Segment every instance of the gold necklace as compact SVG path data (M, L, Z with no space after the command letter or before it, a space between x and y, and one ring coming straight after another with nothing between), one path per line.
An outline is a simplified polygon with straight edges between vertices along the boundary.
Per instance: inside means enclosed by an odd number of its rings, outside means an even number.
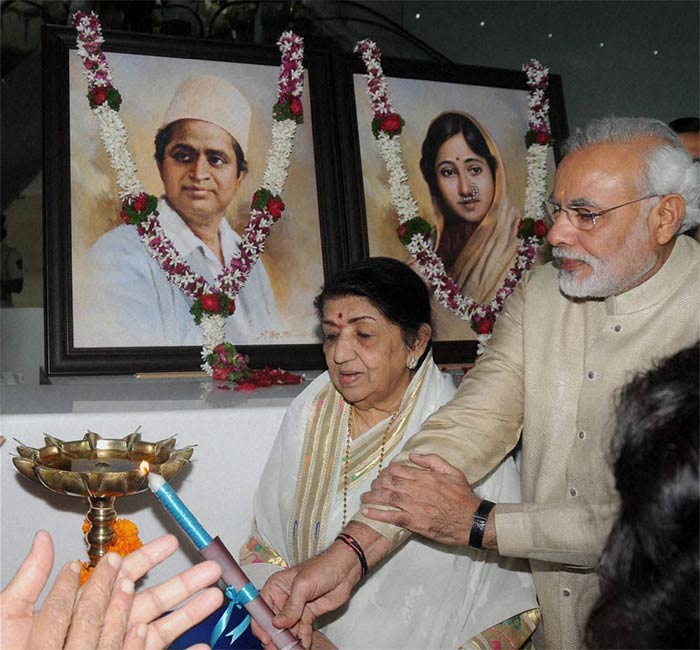
M343 461L343 515L342 528L345 528L347 521L347 500L349 484L349 476L350 446L354 421L354 415L355 407L351 404L348 419L347 432L345 450ZM383 433L381 442L378 469L378 474L382 469L386 444L389 433L399 413L399 408L392 413L388 424Z

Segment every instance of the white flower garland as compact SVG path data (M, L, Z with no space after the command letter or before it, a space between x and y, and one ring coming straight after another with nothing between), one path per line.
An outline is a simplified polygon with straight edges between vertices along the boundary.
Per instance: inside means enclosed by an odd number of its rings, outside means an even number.
M525 205L525 219L520 223L519 234L520 240L514 264L507 274L503 284L488 304L479 304L470 297L462 294L453 279L447 275L443 262L434 250L430 235L431 227L420 215L420 211L408 185L400 141L400 134L404 124L403 118L393 111L380 61L381 54L374 41L364 40L356 44L354 51L361 55L366 67L367 91L374 118L372 124L379 151L388 171L390 192L398 217L398 236L417 263L417 267L433 290L437 302L463 320L468 321L477 334L480 352L484 342L490 338L493 327L506 299L513 291L523 275L535 262L539 246L543 243L548 228L539 217L547 186L548 146L551 140L548 116L549 104L545 96L548 80L548 70L533 59L522 67L526 72L530 89L529 102L529 120L527 164L528 174Z
M194 300L191 311L203 332L202 367L209 375L213 373L211 362L213 350L221 346L234 347L226 342L224 330L227 317L235 311L235 299L263 251L272 225L281 217L285 206L280 197L286 180L297 124L303 121L302 95L304 74L303 61L303 40L291 31L283 33L278 42L282 57L277 92L277 101L273 109L272 141L266 157L266 163L261 186L254 195L248 224L238 251L215 279L212 286L201 276L194 273L166 235L158 219L157 197L146 194L136 175L136 168L128 148L128 133L118 112L122 98L114 87L108 63L101 49L104 40L97 15L79 12L74 15L74 25L78 31L77 50L83 62L83 72L88 82L90 107L98 122L100 137L116 175L122 201L122 217L126 223L134 225L143 244L162 269L172 285Z

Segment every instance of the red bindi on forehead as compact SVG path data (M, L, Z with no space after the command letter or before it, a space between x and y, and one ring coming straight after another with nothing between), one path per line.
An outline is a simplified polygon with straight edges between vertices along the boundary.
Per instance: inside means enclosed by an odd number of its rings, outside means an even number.
M343 329L344 324L342 321L343 316L342 312L338 312L337 317L339 321L339 328Z

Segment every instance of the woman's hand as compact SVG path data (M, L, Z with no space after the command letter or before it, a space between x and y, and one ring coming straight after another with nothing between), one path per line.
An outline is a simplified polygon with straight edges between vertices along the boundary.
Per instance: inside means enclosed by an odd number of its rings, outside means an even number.
M410 454L409 458L417 467L400 464L392 464L385 468L371 484L371 490L360 497L363 504L362 514L368 518L400 526L437 542L449 545L468 545L473 515L481 500L473 491L463 473L436 454ZM368 507L373 505L390 506L396 510L387 510Z
M294 635L300 639L305 648L311 647L314 630L312 626L315 619L322 614L335 610L349 599L352 589L359 580L361 575L359 563L354 553L348 551L346 546L340 542L335 542L324 552L300 564L270 576L260 592L262 597L276 615L273 620L273 624L280 629L289 628ZM251 628L253 633L261 642L266 650L274 650L269 634L253 621Z
M27 648L57 649L64 648L114 650L121 648L155 650L165 647L175 638L213 612L223 602L220 590L210 589L200 594L180 609L163 618L159 618L165 611L179 604L219 578L221 571L214 562L204 562L163 583L135 595L134 582L173 553L179 545L172 534L161 537L122 559L114 553L108 553L98 564L87 583L79 590L80 564L72 561L60 571L41 608L35 612L35 605L50 576L54 559L51 538L45 531L39 531L27 557L14 577L0 596L0 646L20 650Z

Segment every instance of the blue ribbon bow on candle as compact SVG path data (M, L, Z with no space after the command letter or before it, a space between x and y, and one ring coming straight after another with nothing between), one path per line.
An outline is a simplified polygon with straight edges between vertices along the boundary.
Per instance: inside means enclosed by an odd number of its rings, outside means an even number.
M226 629L234 607L239 609L259 596L259 593L252 583L250 581L238 591L232 586L227 587L225 594L230 601L228 606L217 623L212 631L210 639L210 647L214 648L216 643ZM224 636L231 637L230 646L241 636L248 626L250 622L250 615L247 615L235 628Z

